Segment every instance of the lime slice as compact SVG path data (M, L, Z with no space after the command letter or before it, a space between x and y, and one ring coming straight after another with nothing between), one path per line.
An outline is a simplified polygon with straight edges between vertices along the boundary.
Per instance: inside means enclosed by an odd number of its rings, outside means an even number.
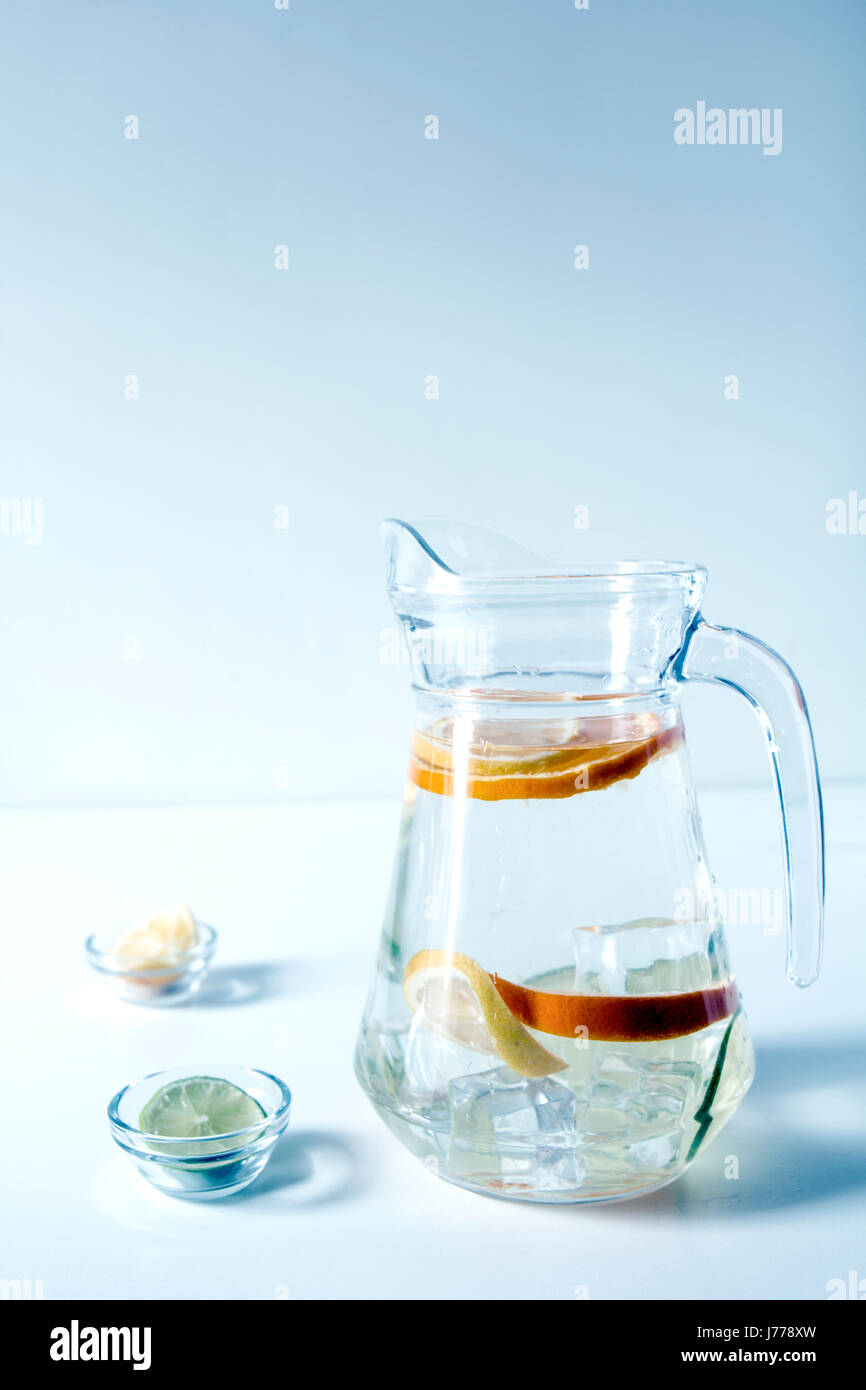
M190 1140L188 1144L171 1144L171 1154L178 1157L206 1155L232 1150L253 1141L262 1130L256 1130L240 1138L228 1137L221 1144L213 1140L253 1127L267 1118L265 1111L254 1098L237 1086L221 1078L196 1076L171 1082L156 1092L143 1108L139 1118L139 1127L145 1135L161 1138ZM160 1150L167 1153L169 1145Z

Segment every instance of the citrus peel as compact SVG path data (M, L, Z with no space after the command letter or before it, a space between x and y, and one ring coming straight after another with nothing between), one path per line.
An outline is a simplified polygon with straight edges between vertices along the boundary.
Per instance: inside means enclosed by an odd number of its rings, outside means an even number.
M422 790L449 796L462 791L470 798L492 801L509 799L566 798L584 791L601 790L617 781L635 778L653 760L683 742L680 724L664 728L655 716L632 716L608 719L482 723L471 727L468 738L461 738L452 721L443 721L427 730L414 730L408 779Z
M565 1069L568 1064L542 1046L511 1012L489 975L477 961L462 953L443 950L422 950L412 957L405 968L403 980L404 995L415 1017L436 1032L479 1052L496 1053L504 1063L520 1076L535 1078Z

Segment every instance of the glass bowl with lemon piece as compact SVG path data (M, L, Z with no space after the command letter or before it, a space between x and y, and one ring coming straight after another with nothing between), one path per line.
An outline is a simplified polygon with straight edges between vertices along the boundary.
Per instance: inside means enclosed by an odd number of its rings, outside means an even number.
M248 1186L266 1166L276 1142L290 1120L291 1092L280 1079L262 1070L235 1066L201 1069L179 1068L154 1073L125 1087L111 1099L107 1112L112 1136L139 1172L154 1188L178 1198L209 1200L233 1195Z
M196 920L188 907L177 907L161 913L120 933L94 934L87 938L85 949L90 964L110 983L118 997L127 1002L157 1006L172 1005L186 1000L201 987L216 946L217 934L213 928Z

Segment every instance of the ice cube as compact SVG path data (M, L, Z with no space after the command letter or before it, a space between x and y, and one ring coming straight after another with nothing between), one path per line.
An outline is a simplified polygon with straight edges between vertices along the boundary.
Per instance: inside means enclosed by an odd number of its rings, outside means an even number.
M696 1102L703 1071L698 1062L667 1060L651 1061L623 1052L605 1052L599 1059L593 1076L587 1105L579 1117L579 1131L585 1143L634 1143L678 1131L687 1119L690 1107Z
M705 952L694 952L678 959L658 959L648 966L628 969L625 975L625 989L627 994L649 994L669 992L690 992L710 987L712 975L709 957Z
M684 1137L683 1131L678 1131L639 1141L631 1145L628 1151L628 1165L631 1170L641 1173L653 1172L661 1174L675 1166L679 1159Z
M521 1077L505 1066L452 1080L449 1089L451 1120L449 1166L454 1176L509 1185L555 1190L579 1188L583 1170L576 1157L576 1099L572 1090L549 1077L534 1079Z
M687 992L709 986L713 978L712 959L716 952L711 925L702 921L679 922L663 918L644 918L615 925L595 925L574 929L572 936L575 955L577 992L612 994L649 994L661 992Z

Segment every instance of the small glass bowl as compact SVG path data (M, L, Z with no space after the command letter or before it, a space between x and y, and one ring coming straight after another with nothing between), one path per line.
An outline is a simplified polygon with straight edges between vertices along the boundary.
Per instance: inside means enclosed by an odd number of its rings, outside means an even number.
M209 967L217 943L217 933L213 927L199 921L200 940L192 948L176 957L171 963L152 968L139 968L122 964L118 959L113 945L118 933L103 933L90 935L84 944L89 964L107 979L117 996L126 1002L154 1006L170 1006L188 999L199 990Z
M113 1097L107 1109L112 1137L142 1176L155 1188L175 1197L204 1201L230 1196L249 1186L266 1165L278 1138L288 1125L292 1094L281 1080L265 1071L237 1066L175 1068L151 1074L125 1087ZM265 1112L265 1118L252 1126L228 1134L193 1140L152 1135L140 1130L138 1121L143 1108L155 1093L170 1082L196 1076L214 1077L230 1082L254 1098ZM194 1146L194 1155L182 1152Z

